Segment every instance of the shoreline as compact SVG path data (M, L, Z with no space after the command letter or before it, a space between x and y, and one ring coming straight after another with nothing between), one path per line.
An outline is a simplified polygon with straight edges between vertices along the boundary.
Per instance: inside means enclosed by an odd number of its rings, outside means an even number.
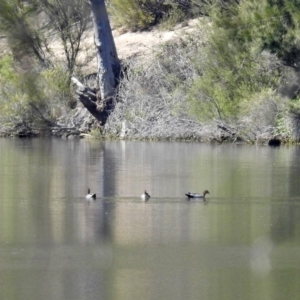
M126 136L128 137L122 137L117 135L113 136L108 134L101 134L100 130L95 132L95 129L89 132L84 132L76 129L60 128L61 129L43 130L14 130L0 131L0 138L23 138L27 139L36 138L56 138L72 140L73 139L82 139L105 140L142 141L157 142L190 142L201 143L222 144L226 144L230 143L234 144L251 145L266 145L274 147L285 145L298 145L299 142L275 135L267 134L259 136L256 140L246 140L238 136L234 137L227 135L226 137L225 135L218 139L216 138L212 138L210 134L201 138L187 138L173 137L149 138L142 137L141 138Z

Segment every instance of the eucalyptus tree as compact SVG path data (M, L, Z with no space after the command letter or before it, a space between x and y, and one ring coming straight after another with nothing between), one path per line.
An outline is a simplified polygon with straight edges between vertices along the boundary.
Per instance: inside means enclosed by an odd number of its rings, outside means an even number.
M84 106L104 125L108 116L113 107L113 98L115 90L118 84L118 79L120 71L120 64L113 38L104 0L92 0L88 1L84 0L0 0L0 31L3 32L7 39L15 60L19 61L21 66L25 72L30 72L30 79L34 73L38 76L37 70L42 70L55 67L55 54L50 46L52 41L58 38L63 48L64 55L65 59L60 66L65 71L70 80L78 64L78 55L81 49L84 34L91 22L91 15L93 16L95 35L95 43L96 49L95 54L98 59L98 82L99 92L92 91L85 87L80 90L80 99Z
M103 125L104 125L110 113L114 107L114 96L116 88L118 85L119 76L121 67L114 41L110 24L104 0L90 0L91 9L93 18L95 43L98 66L97 70L98 92L82 85L77 79L73 78L73 82L80 88L78 92L80 100L95 118Z
M90 9L85 0L31 0L44 17L44 23L41 29L43 33L47 32L47 36L48 42L51 38L51 34L54 38L58 37L62 45L66 62L65 66L71 76L73 73L75 68L78 64L77 58L82 46L82 40L90 22ZM53 51L48 48L50 53Z
M0 0L0 32L6 37L10 48L14 57L17 61L21 61L23 57L34 56L42 66L48 66L49 62L46 55L47 47L44 40L35 26L33 26L32 22L35 18L36 14L36 9L33 3L26 3L26 6L22 1L16 0Z
M25 57L35 57L43 67L48 67L54 64L53 58L55 54L51 48L50 45L54 38L59 40L62 45L66 62L64 67L71 76L75 68L83 37L88 27L90 10L85 0L29 0L25 1L17 0L0 0L0 17L1 23L0 28L8 39L10 48L13 50L14 57L18 60Z

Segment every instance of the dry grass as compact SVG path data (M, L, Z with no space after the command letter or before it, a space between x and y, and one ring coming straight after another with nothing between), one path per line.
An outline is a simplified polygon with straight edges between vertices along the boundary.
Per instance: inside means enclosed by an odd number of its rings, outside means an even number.
M104 135L121 138L136 139L172 139L212 141L220 142L229 141L242 141L253 142L265 134L268 138L277 134L276 129L276 121L283 109L284 105L272 91L262 94L254 95L248 107L244 107L244 112L231 120L222 121L218 119L206 120L204 124L193 116L193 107L188 97L188 93L196 78L202 75L201 65L205 58L205 54L203 50L205 37L199 37L199 30L196 36L189 34L180 39L164 44L159 52L149 58L148 64L141 64L140 60L127 60L126 76L121 81L116 99L116 105L104 129Z
M188 43L180 39L175 43L166 44L160 52L150 59L151 63L141 65L140 62L132 60L127 61L127 72L119 87L118 100L116 106L105 127L105 134L123 138L144 139L173 139L196 140L203 140L203 130L207 131L201 123L187 113L187 91L197 75L197 70L193 66L191 52L195 52L200 45L191 39L189 51L182 45Z

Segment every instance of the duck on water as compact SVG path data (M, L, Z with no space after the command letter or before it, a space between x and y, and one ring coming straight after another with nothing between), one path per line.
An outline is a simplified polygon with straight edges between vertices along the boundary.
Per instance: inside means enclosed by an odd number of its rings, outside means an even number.
M96 194L94 193L95 194L91 194L90 189L91 188L88 188L88 192L86 196L86 199L89 200L94 199L95 201L96 197Z
M189 192L185 194L188 198L196 198L205 200L206 193L207 194L209 194L209 192L210 191L206 190L202 193L204 194L195 193L191 193Z
M150 194L145 190L143 194L141 195L141 199L144 200L149 200L150 198Z

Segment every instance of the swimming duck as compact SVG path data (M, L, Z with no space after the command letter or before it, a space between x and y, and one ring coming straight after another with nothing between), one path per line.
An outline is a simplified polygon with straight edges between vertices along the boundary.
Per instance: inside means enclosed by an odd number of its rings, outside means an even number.
M188 198L201 198L205 200L206 193L207 194L209 194L209 191L207 190L205 190L202 195L197 193L193 193L187 192L189 193L185 194Z
M95 193L93 194L90 193L90 188L88 188L88 194L86 195L86 199L89 200L94 199L95 201L96 197L96 194Z
M149 200L150 199L150 195L145 189L144 194L141 195L142 200Z

